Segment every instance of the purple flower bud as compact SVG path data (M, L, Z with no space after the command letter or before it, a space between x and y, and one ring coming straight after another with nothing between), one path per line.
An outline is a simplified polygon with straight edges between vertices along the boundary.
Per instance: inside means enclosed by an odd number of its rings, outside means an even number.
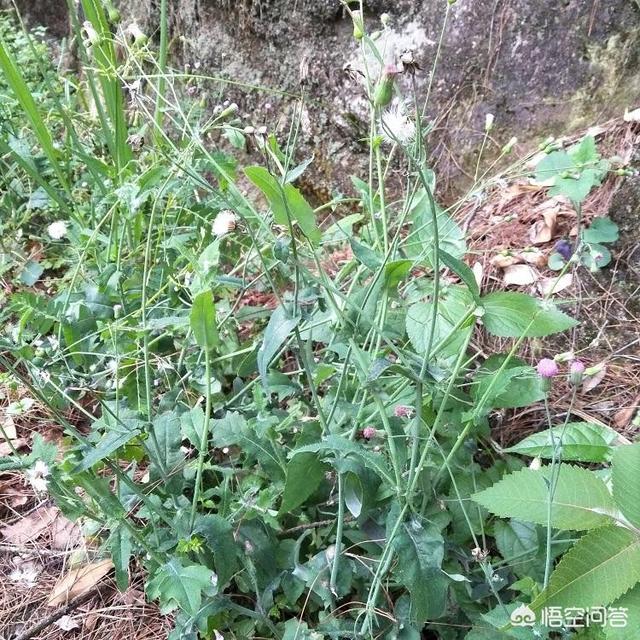
M399 405L395 407L394 412L395 417L399 417L406 418L413 416L413 408L403 405Z
M363 429L362 434L363 438L367 440L370 440L376 437L377 433L376 429L372 426L368 426Z
M585 364L579 360L574 360L570 366L570 371L569 380L571 384L575 386L579 385L582 381L584 372L586 368Z
M538 374L543 378L551 378L557 375L559 371L557 363L553 359L545 358L539 361L536 367Z
M555 251L563 257L566 262L572 257L573 249L571 243L565 239L560 239L555 245Z

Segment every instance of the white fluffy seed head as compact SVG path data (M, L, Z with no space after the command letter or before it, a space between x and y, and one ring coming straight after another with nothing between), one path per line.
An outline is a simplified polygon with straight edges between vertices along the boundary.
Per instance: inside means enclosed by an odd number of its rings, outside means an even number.
M236 228L238 219L235 213L230 210L224 210L219 212L214 220L212 229L213 233L216 237L221 237L231 232Z
M381 117L380 128L380 132L385 140L391 143L398 143L404 145L411 143L415 139L416 133L416 125L413 119L409 118L403 104L399 102L394 102L384 112Z
M68 230L66 222L62 221L56 221L47 226L47 233L52 239L57 240L64 238L67 234Z

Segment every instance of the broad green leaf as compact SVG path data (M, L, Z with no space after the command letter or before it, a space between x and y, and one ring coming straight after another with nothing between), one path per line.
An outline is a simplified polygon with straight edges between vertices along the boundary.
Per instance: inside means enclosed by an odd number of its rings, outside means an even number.
M287 311L284 306L281 305L276 308L272 314L264 334L263 341L258 351L257 358L258 369L264 385L268 387L267 374L267 370L271 361L288 339L291 333L297 326L300 320L299 317L292 318L288 316Z
M640 527L640 442L635 444L619 446L614 452L613 457L612 472L613 494L618 506L626 518L636 527Z
M551 606L566 607L582 607L607 606L624 594L640 580L640 537L633 532L618 526L611 525L598 528L585 534L563 557L552 574L547 589L535 599L531 606L533 610Z
M316 491L323 479L328 466L319 460L317 454L310 453L301 453L293 456L287 465L285 488L279 513L288 513L304 503L306 499Z
M617 241L619 236L618 227L609 217L598 217L593 220L589 226L582 233L582 237L585 242L592 244L609 243L613 243Z
M609 608L608 615L609 622L605 627L606 640L636 640L640 635L636 630L640 630L640 584L638 584L620 598L613 602ZM616 610L617 623L621 625L614 628L611 624L612 612ZM619 615L622 611L623 616Z
M183 455L180 450L181 442L180 418L173 412L166 412L155 417L152 424L150 436L147 441L147 450L151 461L150 474L151 479L155 480L166 477L183 459Z
M562 436L562 459L575 461L600 463L610 460L618 434L610 428L596 424L584 422L577 422L559 426L529 436L517 444L504 451L511 453L516 453L533 457L549 458L553 457L554 445L558 445Z
M474 377L471 393L476 402L491 388L481 412L476 409L479 414L493 408L511 408L527 406L544 398L545 393L541 379L533 367L526 365L521 359L513 357L506 368L499 375L498 372L508 355L502 354L496 354L487 359Z
M238 548L234 536L234 529L230 522L218 515L212 514L198 516L194 528L194 532L202 535L213 553L214 563L220 589L228 583L238 568L237 554Z
M414 199L409 215L412 225L410 233L404 244L405 251L409 257L431 264L433 255L434 231L433 219L430 202L426 192L422 189ZM439 238L438 248L443 250L455 258L460 258L466 253L466 245L463 232L459 225L436 205L436 216Z
M166 614L178 607L189 614L196 614L200 608L202 601L202 593L211 594L215 592L212 581L214 575L211 570L201 565L183 565L181 559L175 557L160 567L147 583L146 588L150 598L159 600L161 611Z
M203 349L209 351L219 344L219 337L216 322L216 314L212 291L205 291L197 295L193 302L190 317L190 325L197 344Z
M508 521L498 520L494 523L494 536L498 550L506 562L518 576L530 575L535 566L535 560L540 548L538 534L538 525L514 519Z
M182 435L187 439L199 450L202 442L203 430L205 427L205 415L202 407L198 404L193 407L190 411L183 413L180 417Z
M438 352L442 358L457 354L464 343L469 328L465 327L453 332L454 327L467 313L472 307L473 303L472 297L466 287L460 286L452 286L440 295L434 333L431 343L432 350L439 346ZM407 334L416 352L422 356L428 347L433 317L433 302L418 302L409 307L405 321Z
M399 283L406 278L409 274L413 265L413 261L404 259L405 260L397 260L389 262L385 265L384 273L385 283L388 290L393 291L397 289Z
M448 578L441 569L444 552L444 541L438 528L432 524L423 525L416 519L404 524L402 531L395 541L395 545L398 561L395 571L398 581L405 586L411 596L411 618L418 623L423 623L430 619L438 618L442 615L446 606Z
M344 437L335 435L331 435L319 442L301 447L289 453L289 457L291 458L302 453L315 453L323 451L330 452L333 454L353 455L358 458L368 467L377 473L380 478L393 485L393 476L384 458L381 454L374 453L365 449L356 443Z
M317 243L320 239L321 235L316 225L314 211L304 198L298 189L291 184L281 185L276 178L271 175L267 169L257 166L245 168L245 173L251 182L257 186L265 196L272 210L277 224L288 227L290 222L288 217L291 217L291 222L295 221L303 232L312 242Z
M358 518L361 514L363 501L363 488L360 479L355 473L347 472L344 477L344 501L347 508L354 518Z
M482 320L488 332L499 337L541 337L564 331L574 326L576 321L557 309L552 303L540 301L526 294L514 292L503 292L497 291L482 297L481 302L484 312Z
M556 528L566 530L584 530L598 527L611 523L611 515L616 513L616 506L604 482L590 471L569 465L561 464L554 496L551 517L551 525ZM547 466L537 471L526 468L506 476L491 487L472 496L474 500L496 515L507 518L515 518L526 521L546 525L548 521L547 513L549 494L548 484L551 474L551 467Z

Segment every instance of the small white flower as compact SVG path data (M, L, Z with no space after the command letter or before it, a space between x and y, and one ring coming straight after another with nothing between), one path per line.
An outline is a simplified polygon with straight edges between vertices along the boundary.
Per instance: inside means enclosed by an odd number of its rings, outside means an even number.
M49 469L45 462L38 460L33 467L27 470L25 474L27 480L31 485L34 490L38 493L46 493L48 486L48 482L46 478L50 475Z
M395 102L384 112L381 118L381 133L384 139L391 143L399 143L405 145L413 141L416 135L416 126L414 121L407 116L403 103Z
M50 237L55 240L59 240L63 238L67 235L68 231L66 222L62 221L56 221L47 226L47 232Z
M529 469L536 471L540 470L541 466L542 466L540 457L534 457L529 466Z
M41 572L41 568L33 561L30 561L22 563L13 570L9 576L9 579L13 582L29 588L36 585L38 577Z
M488 132L493 128L495 117L492 113L487 113L485 119L485 131Z
M233 231L236 227L238 218L234 212L230 210L223 210L218 214L214 220L212 229L214 236L221 237Z

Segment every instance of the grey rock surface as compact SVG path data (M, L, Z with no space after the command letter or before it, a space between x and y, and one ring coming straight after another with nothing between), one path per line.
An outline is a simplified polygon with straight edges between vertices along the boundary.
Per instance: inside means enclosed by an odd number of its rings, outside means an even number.
M640 101L639 47L640 41L640 6L636 0L460 0L450 8L428 113L436 126L430 150L444 180L459 180L474 163L487 113L495 114L495 149L514 135L524 142L604 121ZM322 197L330 187L346 187L346 176L365 166L367 153L361 141L367 130L366 105L360 84L344 74L343 65L357 56L358 45L352 36L352 22L338 0L169 0L173 65L200 64L201 71L246 85L211 83L207 88L209 94L238 101L249 125L287 128L294 99L279 92L300 93L299 69L302 59L309 59L306 108L303 117L301 156L316 155L308 187ZM384 36L402 46L414 47L422 68L415 77L418 90L424 96L448 4L445 0L365 0L365 13L369 30L381 29L380 14L388 11L392 20ZM160 0L122 0L118 5L126 21L134 18L145 31L156 38ZM57 35L63 31L64 0L18 0L30 17L50 25ZM401 92L407 93L408 79L401 80Z

